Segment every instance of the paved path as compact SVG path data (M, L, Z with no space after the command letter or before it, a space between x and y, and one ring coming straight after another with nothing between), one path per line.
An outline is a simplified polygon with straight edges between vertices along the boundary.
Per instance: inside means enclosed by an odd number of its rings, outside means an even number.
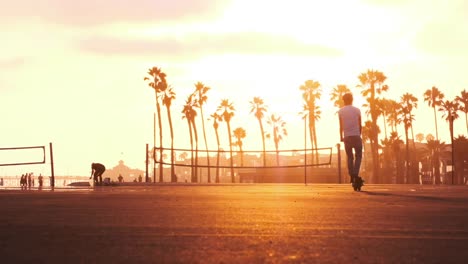
M363 192L354 192L349 185L221 185L168 185L147 187L104 187L93 189L41 191L0 190L0 263L468 263L468 186L371 185L366 185Z

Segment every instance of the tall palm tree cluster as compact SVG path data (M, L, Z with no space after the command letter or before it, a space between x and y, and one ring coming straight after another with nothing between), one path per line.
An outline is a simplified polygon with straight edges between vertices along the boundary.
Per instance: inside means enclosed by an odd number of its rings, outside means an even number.
M370 146L370 164L367 157L365 164L369 163L369 180L376 183L390 182L390 174L397 183L419 183L419 166L413 131L414 111L418 106L418 98L410 93L405 93L397 100L384 98L383 93L390 89L385 83L387 78L382 72L375 70L368 70L358 76L360 92L367 102L364 106L367 119L364 123L362 135L365 147ZM198 165L199 157L199 136L196 119L200 117L206 157L207 178L207 182L212 183L210 167L217 168L214 182L219 183L220 143L219 124L225 122L228 136L231 181L234 182L233 147L238 147L242 166L244 146L242 141L246 136L246 130L240 126L231 131L231 122L235 115L236 110L233 103L228 99L223 99L207 120L211 120L216 137L217 149L216 166L210 166L210 151L208 147L205 124L204 107L208 100L208 93L211 88L198 81L192 93L188 95L182 110L182 118L187 120L191 149L190 161L191 171L191 182L200 182ZM465 114L465 122L468 133L468 93L464 90L452 100L447 100L442 92L434 86L423 93L424 101L433 109L436 138L428 134L426 157L430 157L431 170L434 174L434 183L440 183L440 155L446 144L439 141L437 118L438 111L450 125L452 146L457 141L458 145L468 146L466 137L453 138L453 124L461 112ZM171 112L172 101L177 97L174 90L167 82L166 75L159 67L151 67L144 79L155 92L155 106L157 115L159 132L159 147L154 147L151 153L155 163L159 164L159 182L163 181L163 142L161 105L166 106L167 119L170 128L171 144L171 181L176 182L174 155L174 137ZM250 112L259 124L262 149L263 166L267 165L265 139L273 140L276 152L276 164L280 166L279 155L279 144L287 134L286 123L279 114L268 113L268 108L261 97L254 97L250 102ZM311 148L316 150L311 157L313 161L318 162L319 156L318 151L316 125L322 115L318 101L322 95L321 83L314 80L307 80L298 88L302 93L303 109L300 113L308 129ZM339 110L343 105L342 96L351 91L346 85L341 84L333 88L329 98ZM400 124L405 130L405 141L400 140L397 130ZM384 139L379 141L379 135L382 131L379 125L379 117L383 122ZM466 151L459 147L456 152L466 157ZM154 182L156 179L156 165L154 165ZM424 135L418 134L417 138L422 139ZM468 157L461 159L468 161Z

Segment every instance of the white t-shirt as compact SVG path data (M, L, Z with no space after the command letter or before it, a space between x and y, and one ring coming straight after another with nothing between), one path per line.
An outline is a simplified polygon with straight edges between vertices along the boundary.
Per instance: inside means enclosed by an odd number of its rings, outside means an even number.
M343 107L338 111L339 117L342 121L343 130L344 134L344 137L353 136L360 136L360 123L359 125L361 113L359 108L356 107L351 105L348 105Z

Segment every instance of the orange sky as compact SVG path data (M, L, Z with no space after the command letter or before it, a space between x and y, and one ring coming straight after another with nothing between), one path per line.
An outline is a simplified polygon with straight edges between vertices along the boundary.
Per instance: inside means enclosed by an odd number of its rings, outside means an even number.
M325 99L336 84L346 83L357 94L358 75L368 69L378 69L386 74L390 88L386 98L397 99L405 92L410 92L420 99L416 114L415 133L435 133L432 112L423 101L423 92L435 85L451 100L468 86L466 73L468 54L468 2L461 0L446 1L400 0L265 1L259 0L176 0L172 1L148 0L123 1L113 0L47 0L35 1L19 0L0 2L0 24L2 39L0 54L0 79L2 126L1 147L53 144L57 175L88 175L91 162L98 161L112 168L121 158L132 167L144 168L144 145L153 141L152 121L154 108L154 94L143 80L149 67L161 66L177 94L173 112L177 131L176 147L189 148L187 124L179 116L184 99L194 90L194 83L200 81L211 87L206 113L211 113L223 98L230 98L237 110L231 128L242 126L248 131L244 146L255 146L260 139L256 121L249 113L249 101L255 96L261 96L272 112L284 116L290 135L279 146L289 149L303 147L303 122L296 114L303 107L298 87L308 79L320 81ZM336 145L338 137L335 109L324 106L322 117L318 124L319 145L326 147ZM33 168L23 167L0 167L0 174L29 172ZM445 121L439 120L441 140L449 141L448 126ZM461 118L455 125L456 135L467 133ZM225 126L220 128L223 145L227 143ZM42 171L49 173L48 167L43 166ZM269 142L266 147L273 149L273 143Z

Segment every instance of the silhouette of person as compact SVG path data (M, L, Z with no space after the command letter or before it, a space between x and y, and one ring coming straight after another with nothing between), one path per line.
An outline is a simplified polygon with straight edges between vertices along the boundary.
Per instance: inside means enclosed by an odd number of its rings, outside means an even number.
M123 176L120 174L119 173L118 180L119 182L123 182Z
M42 188L43 186L43 176L40 174L38 177L39 187Z
M32 184L32 173L28 173L30 174L27 174L27 184L28 188L31 188Z
M25 188L26 186L26 175L24 174L23 173L20 179L20 183L21 189Z
M350 182L354 184L357 180L363 180L359 176L360 167L362 158L362 153L363 145L361 135L362 130L361 117L361 113L360 109L352 105L353 101L353 95L350 93L345 93L342 98L344 102L344 106L338 111L340 132L340 139L344 144L347 160L348 173L350 177Z
M90 180L94 175L94 184L97 185L102 185L102 175L106 169L104 165L99 163L92 163L91 167L92 169Z
M142 182L142 175L140 174L138 178L138 182Z

